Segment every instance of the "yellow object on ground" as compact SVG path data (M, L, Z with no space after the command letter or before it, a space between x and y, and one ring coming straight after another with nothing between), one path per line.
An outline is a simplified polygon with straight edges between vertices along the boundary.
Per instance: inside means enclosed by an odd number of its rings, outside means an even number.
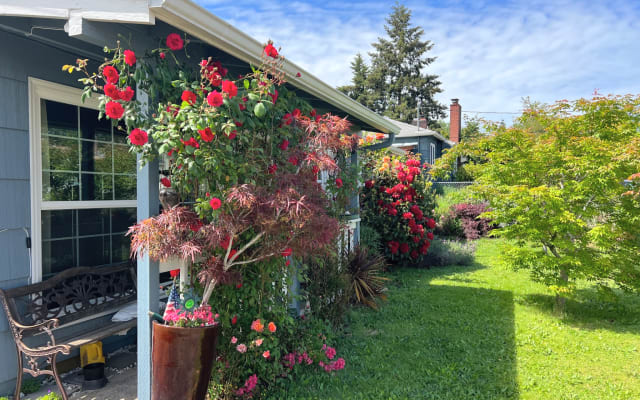
M102 351L102 342L98 341L93 343L87 344L80 347L81 368L89 364L98 363L105 363L105 358Z

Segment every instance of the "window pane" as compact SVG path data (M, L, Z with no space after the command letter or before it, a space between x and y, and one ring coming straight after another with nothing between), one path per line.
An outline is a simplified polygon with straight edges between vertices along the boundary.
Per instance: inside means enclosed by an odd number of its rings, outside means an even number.
M116 234L112 236L112 263L116 263L123 262L129 259L130 251L130 238L122 234Z
M124 208L120 209L112 209L112 233L123 232L127 232L130 226L134 225L136 223L137 215L137 208Z
M42 173L42 199L45 201L74 201L79 200L79 187L78 174L76 173L50 172L44 171Z
M74 218L75 211L71 210L62 210L48 211L42 211L41 225L42 223L42 239L68 238L76 235L76 226Z
M128 151L128 146L118 145L113 145L114 173L123 173L136 174L136 154Z
M98 120L98 111L96 110L84 108L80 108L80 125L81 137L85 139L107 141L112 142L111 129L111 121L104 118L102 120Z
M76 241L73 239L66 239L64 240L48 240L42 242L42 268L43 280L53 274L63 271L63 270L77 266L76 249L75 245Z
M82 173L82 193L81 200L113 200L112 175L110 174L92 174Z
M136 200L136 175L115 175L115 200Z
M84 172L95 172L112 173L113 168L112 161L112 145L109 143L101 143L90 141L86 141L82 140L82 159L81 170Z
M79 165L79 160L78 141L74 139L69 139L43 136L41 149L42 155L42 169L47 170L78 171Z
M115 143L128 144L127 139L128 135L126 127L122 121L120 121L118 125L113 128L114 141Z
M110 232L109 209L85 209L83 210L77 210L78 216L78 230L80 236L91 235L97 235Z
M78 137L78 107L75 106L48 100L41 100L41 129L42 135L58 135L72 137Z
M104 235L95 237L79 238L78 242L79 252L79 266L96 266L110 264L110 235Z

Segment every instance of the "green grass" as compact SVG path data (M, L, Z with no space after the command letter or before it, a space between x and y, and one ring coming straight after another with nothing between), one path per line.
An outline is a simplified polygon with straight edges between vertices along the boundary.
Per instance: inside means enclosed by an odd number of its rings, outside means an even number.
M586 399L591 400L640 399L640 298L624 294L617 303L600 302L595 291L586 285L580 286L577 299L568 301L566 315L562 318L553 314L553 297L543 286L533 282L525 271L515 272L500 263L501 240L484 239L479 242L475 265L439 268L428 270L405 269L394 272L388 300L378 312L366 309L355 309L349 316L347 333L337 345L338 353L346 359L346 369L331 376L324 373L311 373L293 383L286 398L299 399L551 399Z

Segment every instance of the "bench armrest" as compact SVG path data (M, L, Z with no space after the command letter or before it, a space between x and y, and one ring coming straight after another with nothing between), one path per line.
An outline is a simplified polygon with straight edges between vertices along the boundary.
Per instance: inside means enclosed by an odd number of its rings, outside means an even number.
M20 331L28 331L32 330L47 331L47 332L57 327L59 323L58 319L50 319L34 325L23 325L19 323L14 320L13 323Z

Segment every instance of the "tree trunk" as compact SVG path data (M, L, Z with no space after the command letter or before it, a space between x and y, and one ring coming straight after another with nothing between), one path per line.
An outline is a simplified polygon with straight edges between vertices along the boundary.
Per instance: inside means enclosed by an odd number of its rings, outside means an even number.
M566 301L566 297L563 296L559 294L556 294L555 303L555 309L554 311L558 314L563 314L565 310ZM568 274L566 270L562 269L560 271L560 275L559 277L565 284L568 283Z

